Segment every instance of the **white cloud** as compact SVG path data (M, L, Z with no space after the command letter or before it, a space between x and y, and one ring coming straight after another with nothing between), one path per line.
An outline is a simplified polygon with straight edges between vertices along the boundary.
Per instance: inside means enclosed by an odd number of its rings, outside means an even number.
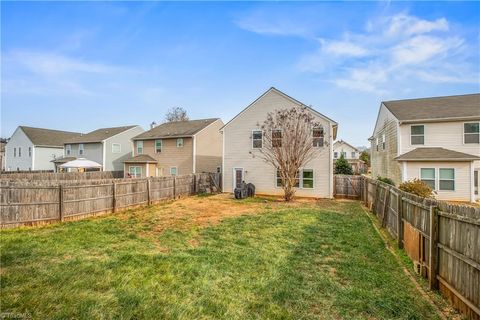
M385 34L389 36L407 35L408 36L412 35L428 33L434 31L449 31L449 25L448 21L444 18L440 18L433 21L426 20L417 18L417 17L407 15L402 13L387 18L384 23L387 27L385 30Z
M366 55L369 51L367 49L359 45L352 42L346 40L334 41L330 41L322 40L322 49L327 53L332 54L338 56L350 56L357 57Z

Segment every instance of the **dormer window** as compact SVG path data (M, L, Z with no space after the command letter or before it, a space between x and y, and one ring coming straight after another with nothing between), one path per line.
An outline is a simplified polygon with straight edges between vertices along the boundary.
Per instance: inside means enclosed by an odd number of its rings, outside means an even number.
M413 125L409 128L411 128L411 145L424 145L425 140L424 133L424 125Z
M472 122L470 123L464 123L464 143L467 144L479 144L480 142L480 122Z

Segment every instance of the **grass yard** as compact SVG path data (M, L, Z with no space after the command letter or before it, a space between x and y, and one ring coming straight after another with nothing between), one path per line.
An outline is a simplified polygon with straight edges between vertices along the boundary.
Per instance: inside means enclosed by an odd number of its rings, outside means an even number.
M1 231L1 312L27 313L38 319L270 319L437 319L433 307L421 297L376 232L357 201L299 201L288 204L266 199L251 199L235 201L225 194L207 197L196 197L108 216L41 227Z

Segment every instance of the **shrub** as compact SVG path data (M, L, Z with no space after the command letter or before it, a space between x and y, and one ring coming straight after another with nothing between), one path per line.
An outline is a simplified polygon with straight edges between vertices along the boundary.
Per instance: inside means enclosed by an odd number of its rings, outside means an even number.
M393 180L387 177L384 177L378 176L377 179L378 180L385 183L390 185L395 186L395 184Z
M422 181L416 178L415 179L404 182L399 185L399 189L406 192L414 194L418 196L427 198L431 197L435 196L434 195L433 191L429 185Z
M342 154L339 159L335 162L335 172L333 173L338 174L353 175L353 170L351 166L348 162L344 157L343 154Z

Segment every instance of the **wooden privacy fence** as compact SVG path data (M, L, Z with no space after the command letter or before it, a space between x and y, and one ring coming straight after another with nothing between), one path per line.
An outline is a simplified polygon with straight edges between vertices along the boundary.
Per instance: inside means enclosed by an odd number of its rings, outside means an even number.
M414 262L416 270L429 281L430 289L437 289L452 302L452 304L471 319L480 319L480 208L471 206L451 204L444 201L419 197L405 192L393 186L362 176L337 176L335 190L341 190L341 197L361 199L393 237L397 240L398 246L404 249L408 255ZM356 187L343 187L350 179Z
M102 179L106 179L123 178L123 171L104 171L82 172L75 172L57 173L45 171L41 172L28 171L18 172L4 172L0 173L0 180L9 180L13 181L24 180L28 181L35 180L43 181L48 180L79 180Z
M0 227L11 227L34 224L52 221L59 221L76 219L102 213L108 213L141 205L149 205L157 202L200 193L207 193L219 191L218 184L220 174L214 173L201 173L172 177L161 177L142 179L118 179L91 181L86 180L73 183L60 183L56 185L49 180L43 185L38 181L32 184L23 182L17 183L4 183L0 185Z

